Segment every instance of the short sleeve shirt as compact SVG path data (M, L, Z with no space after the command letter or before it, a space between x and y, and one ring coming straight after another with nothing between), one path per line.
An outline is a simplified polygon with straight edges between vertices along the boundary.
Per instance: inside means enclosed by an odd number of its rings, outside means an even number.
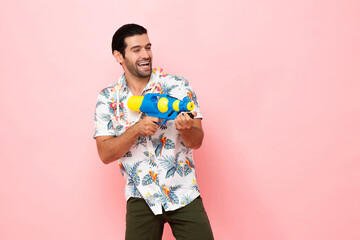
M168 120L165 125L161 125L155 135L144 138L140 136L135 143L123 157L118 160L119 166L122 174L127 181L125 189L125 193L126 199L133 197L143 198L151 209L154 214L157 215L162 213L162 207L167 211L175 210L188 204L198 197L200 193L196 179L196 175L192 149L186 147L182 141L179 133L175 128L173 120ZM126 84L125 75L122 75L117 82L109 86L101 91L98 96L95 113L95 133L94 137L101 136L120 136L131 126L144 117L143 113L135 111L131 111L127 106L127 101L132 95ZM181 76L165 74L161 69L154 69L152 73L149 82L141 94L152 93L166 94L181 100L188 96L194 103L197 114L196 118L202 118L198 101L195 94L188 81Z

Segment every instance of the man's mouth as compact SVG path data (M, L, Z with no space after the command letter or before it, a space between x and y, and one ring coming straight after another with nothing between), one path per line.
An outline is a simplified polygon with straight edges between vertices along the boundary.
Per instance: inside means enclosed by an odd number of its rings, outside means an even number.
M144 69L149 69L150 67L150 61L146 61L148 62L142 62L137 64L140 68L146 70Z

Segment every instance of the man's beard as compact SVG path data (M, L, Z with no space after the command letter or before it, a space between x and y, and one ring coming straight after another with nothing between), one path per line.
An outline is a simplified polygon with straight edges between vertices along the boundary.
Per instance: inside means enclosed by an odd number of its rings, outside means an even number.
M130 73L140 78L146 78L150 76L152 71L152 59L145 59L149 61L149 69L148 71L144 70L141 70L141 67L137 65L139 61L137 61L134 65L125 58L125 64ZM142 59L141 61L143 61Z

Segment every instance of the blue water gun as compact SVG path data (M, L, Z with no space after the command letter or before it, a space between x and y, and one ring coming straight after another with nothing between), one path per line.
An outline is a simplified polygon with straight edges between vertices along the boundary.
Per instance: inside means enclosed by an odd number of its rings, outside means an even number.
M143 96L131 96L128 100L127 104L130 110L136 111L140 111L147 114L149 116L156 117L164 120L159 124L164 125L167 120L174 120L180 112L185 112L192 111L194 108L194 104L189 97L184 97L181 101L178 99L165 94L148 93ZM188 113L191 118L195 117L190 113Z

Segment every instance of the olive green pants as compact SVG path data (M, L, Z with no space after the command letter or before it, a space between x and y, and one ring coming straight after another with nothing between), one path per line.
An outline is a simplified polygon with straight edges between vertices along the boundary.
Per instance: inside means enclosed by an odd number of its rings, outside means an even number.
M161 240L163 232L164 224L168 222L172 230L174 237L178 240L214 240L209 220L205 211L201 197L200 196L186 206L174 211L163 212L161 215L154 215L144 200L140 198L130 198L127 202L126 227L126 240Z

